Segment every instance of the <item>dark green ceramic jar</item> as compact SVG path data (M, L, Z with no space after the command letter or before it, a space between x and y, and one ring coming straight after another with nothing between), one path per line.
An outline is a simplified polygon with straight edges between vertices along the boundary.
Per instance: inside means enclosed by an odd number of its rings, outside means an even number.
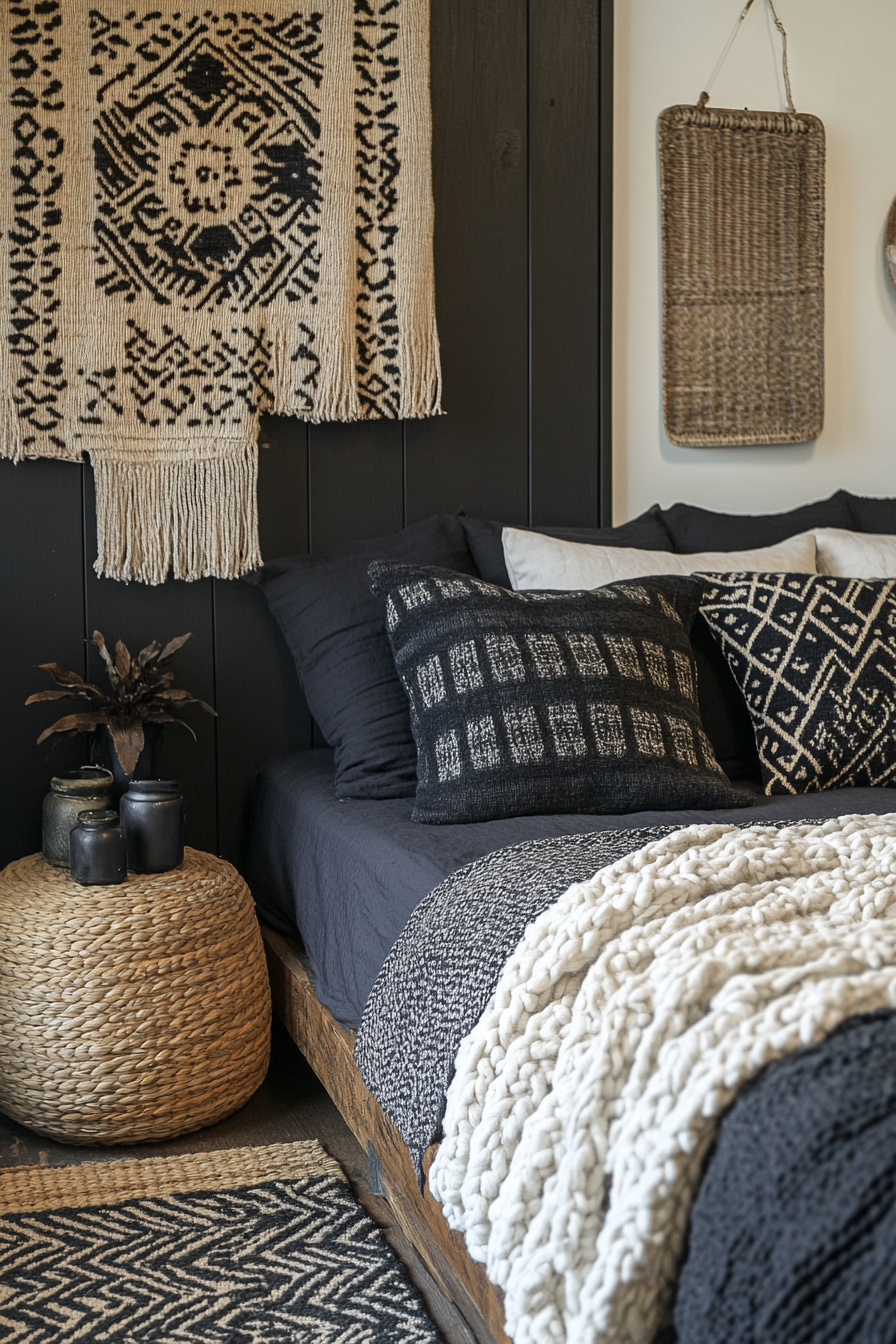
M58 867L69 868L69 836L81 813L88 810L106 810L112 808L114 783L111 772L98 766L85 766L78 769L63 772L51 780L51 792L44 798L42 816L42 854L46 861Z

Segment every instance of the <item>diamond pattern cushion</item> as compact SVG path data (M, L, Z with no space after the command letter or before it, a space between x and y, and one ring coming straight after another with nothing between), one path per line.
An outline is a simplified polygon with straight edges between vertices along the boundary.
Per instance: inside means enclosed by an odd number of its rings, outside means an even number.
M381 599L398 671L410 701L411 723L418 750L418 781L414 820L433 823L482 821L509 816L564 812L620 813L649 808L720 807L748 804L753 795L730 784L717 764L697 711L695 668L688 635L702 592L702 580L677 575L610 585L591 592L518 594L440 569L377 561L369 567L372 586Z
M766 794L794 794L847 786L893 786L896 768L896 580L861 580L841 577L774 574L757 574L726 577L710 576L700 609L744 694L753 724Z

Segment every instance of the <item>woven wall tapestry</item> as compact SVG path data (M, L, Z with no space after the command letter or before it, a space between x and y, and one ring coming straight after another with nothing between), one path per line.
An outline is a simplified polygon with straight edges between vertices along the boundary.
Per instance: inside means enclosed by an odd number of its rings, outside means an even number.
M660 115L658 125L662 227L663 303L663 404L666 432L673 443L693 447L802 442L818 436L823 424L824 392L823 325L825 135L820 119L794 111L786 60L786 38L771 0L767 0L782 38L788 113L707 108L708 92L703 93L697 105L670 107ZM753 0L748 0L707 87L711 85Z
M259 565L255 495L258 419L264 411L315 421L435 415L439 412L440 376L432 260L428 0L244 0L232 7L213 0L0 0L0 322L0 457L91 458L97 476L98 572L124 580L234 576Z

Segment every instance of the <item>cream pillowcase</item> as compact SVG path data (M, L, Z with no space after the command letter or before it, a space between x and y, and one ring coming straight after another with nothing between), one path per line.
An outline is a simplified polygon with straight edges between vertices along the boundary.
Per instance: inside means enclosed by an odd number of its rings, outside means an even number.
M616 581L666 574L754 572L816 574L816 532L804 533L772 546L742 551L681 554L565 541L534 532L505 527L502 532L502 542L508 574L514 591L545 589L566 591L594 589ZM838 533L839 529L821 529L822 532Z
M816 540L817 556L817 570L818 574L866 579L896 577L896 535L860 533L838 528L820 528L811 530Z

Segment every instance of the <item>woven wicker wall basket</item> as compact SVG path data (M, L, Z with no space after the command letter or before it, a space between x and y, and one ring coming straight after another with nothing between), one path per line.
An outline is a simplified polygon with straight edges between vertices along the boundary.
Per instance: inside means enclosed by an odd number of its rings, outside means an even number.
M662 234L663 298L663 406L666 431L673 443L693 447L802 442L817 437L822 428L824 404L823 316L825 134L820 119L794 110L786 61L786 35L770 0L769 5L782 39L788 113L707 108L705 92L697 104L666 108L658 120ZM753 0L748 0L737 22L741 24Z
M121 1144L168 1138L215 1123L245 1103L264 1078L269 1059L271 1004L263 947L250 893L240 875L225 861L187 848L183 864L172 872L141 877L131 873L123 886L77 886L65 870L54 868L37 855L13 862L0 875L0 1110L39 1133L70 1143Z

